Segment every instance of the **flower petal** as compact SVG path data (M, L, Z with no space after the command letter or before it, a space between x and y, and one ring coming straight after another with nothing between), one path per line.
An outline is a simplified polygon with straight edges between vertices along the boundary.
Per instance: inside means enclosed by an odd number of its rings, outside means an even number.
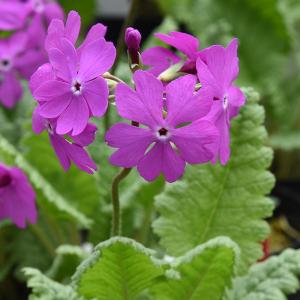
M3 76L3 80L0 83L0 103L2 103L5 107L10 108L14 107L19 100L20 102L23 93L23 89L21 84L18 80L16 76L13 72L9 72L4 75L0 74L0 76Z
M157 125L155 120L152 115L147 108L137 93L125 84L121 83L117 85L115 92L116 102L117 109L120 116L124 118L144 124L149 126L153 126Z
M173 81L167 85L166 90L167 122L171 125L176 126L185 122L191 122L201 118L205 116L209 111L212 105L212 93L210 87L202 88L195 95L194 92L196 81L196 77L192 75L187 75L177 79Z
M40 85L34 92L33 95L34 98L39 101L48 101L60 96L70 93L71 95L70 89L70 85L62 81L58 80L49 80Z
M108 100L109 90L106 81L101 77L99 77L95 79L85 83L84 86L83 92L83 96L88 104L92 116L95 116L100 117L104 115L107 109L108 105Z
M64 30L65 30L63 21L59 19L53 19L50 24L48 28L48 32L45 41L45 47L46 51L48 51L52 48L60 48L60 42L62 37L63 39L64 35Z
M99 39L94 41L85 46L82 51L80 58L80 66L78 74L80 78L84 81L88 81L98 77L110 69L114 62L116 55L116 50L112 42L106 42L104 38Z
M151 131L146 129L140 128L123 123L117 123L109 129L105 137L106 141L111 147L120 148L110 158L110 162L114 165L130 168L136 166L139 161L143 156L150 144L154 141L154 137Z
M167 44L177 49L183 53L190 58L194 58L195 55L199 47L199 40L195 37L189 34L180 32L171 32L168 34L155 33L154 36L155 36Z
M224 81L226 86L230 86L233 81L237 78L239 71L238 57L237 55L238 41L235 37L229 44L225 50L225 55L226 55L225 59L224 76Z
M45 120L44 118L40 116L39 111L39 107L36 107L34 111L33 110L32 119L32 129L34 133L38 134L42 133L45 129Z
M80 46L77 50L78 55L80 56L82 52L84 47L85 47L90 43L100 38L104 38L107 30L107 27L100 23L93 25L88 32L86 37Z
M147 70L147 71L156 76L158 76L172 65L177 63L180 61L180 57L175 54L170 50L163 47L157 46L145 50L141 55L142 61L145 66L149 66L151 68Z
M78 168L88 173L88 174L92 174L97 170L97 166L85 149L78 145L74 144L69 144L68 148L68 152L71 159Z
M71 164L70 158L68 157L67 146L68 142L61 136L58 135L54 133L55 134L49 134L50 141L53 148L58 159L59 159L60 163L64 170L65 171L66 171L70 168Z
M162 82L155 77L151 74L145 71L136 71L133 76L134 81L136 86L136 91L139 97L144 104L147 110L151 115L153 119L158 123L162 122L163 97L164 88Z
M78 135L72 137L74 143L79 145L83 147L90 145L95 139L96 132L97 130L97 126L91 123L88 123L86 127L82 133Z
M68 15L65 28L65 32L64 36L74 45L76 42L78 38L80 30L81 24L81 19L79 15L76 11L70 11Z
M46 4L44 13L48 24L52 21L50 20L56 19L63 20L64 16L64 13L62 8L58 3L54 2L51 2Z
M51 65L48 63L46 63L38 68L35 73L31 76L29 84L30 89L32 93L34 93L36 89L40 86L46 81L54 80L55 79L55 75Z
M80 96L73 96L70 104L65 111L61 114L57 120L57 125L56 130L57 134L66 134L70 132L74 136L79 134L83 132L88 123L89 115L89 111L88 106L84 98Z
M219 134L217 128L210 122L205 120L201 120L191 124L174 130L171 139L179 150L182 157L186 161L191 164L195 164L204 163L210 161L214 156L217 150Z
M68 94L62 95L57 97L50 101L45 102L40 105L39 113L42 117L47 118L55 118L61 115L66 109L69 105L72 99L72 94L70 93Z
M173 182L180 178L184 171L185 167L185 163L183 159L174 151L169 143L161 143L157 142L153 147L139 162L137 168L141 176L148 181L152 181L158 177L162 173L164 174L165 178L168 182Z
M212 88L213 96L214 98L223 99L224 93L224 91L221 85L216 80L216 79L213 74L210 70L208 66L201 60L203 59L198 58L196 63L197 73L200 82L203 87L210 87Z

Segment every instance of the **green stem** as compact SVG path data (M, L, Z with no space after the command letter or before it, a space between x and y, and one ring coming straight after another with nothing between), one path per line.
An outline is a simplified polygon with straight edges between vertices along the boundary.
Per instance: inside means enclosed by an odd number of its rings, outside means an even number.
M124 168L117 174L113 180L112 185L112 203L113 207L112 222L112 231L111 235L114 236L120 236L121 234L121 213L119 197L119 185L122 180L130 173L131 169L132 168Z

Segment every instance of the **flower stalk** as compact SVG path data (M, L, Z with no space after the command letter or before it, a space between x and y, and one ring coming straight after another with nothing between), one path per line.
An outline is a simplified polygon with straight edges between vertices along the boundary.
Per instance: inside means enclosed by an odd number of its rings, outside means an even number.
M123 168L115 177L113 180L112 185L112 204L113 208L112 219L112 229L111 236L120 236L122 235L121 224L121 210L119 196L119 186L121 181L130 173L131 169L132 168Z

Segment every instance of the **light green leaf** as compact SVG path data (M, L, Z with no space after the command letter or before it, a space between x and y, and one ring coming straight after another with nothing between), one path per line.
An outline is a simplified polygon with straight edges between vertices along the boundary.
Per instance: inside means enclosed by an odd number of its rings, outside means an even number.
M225 288L231 285L231 280L234 274L239 257L239 250L235 243L227 238L219 237L197 247L181 257L176 259L171 265L171 269L167 271L171 276L162 280L154 286L151 290L157 300L201 300L205 299L214 300L220 300L224 294Z
M299 279L300 273L300 250L296 250L288 249L279 256L270 257L267 261L252 266L250 269L248 274L235 280L232 290L228 294L226 300L285 300L287 299L286 295L295 293L300 287Z
M247 104L242 108L238 117L232 121L232 128L231 132L232 142L231 149L232 153L230 160L226 166L208 164L189 167L182 181L167 185L165 191L157 197L156 202L157 211L162 215L154 223L154 229L161 239L161 243L171 255L181 255L198 245L218 236L228 236L240 246L242 253L242 270L262 256L260 241L265 239L269 231L269 227L263 219L271 215L273 207L272 201L264 196L270 192L274 184L274 178L271 173L266 170L270 165L272 158L272 150L264 145L267 135L263 125L264 119L264 109L257 103L258 99L257 94L250 90L245 90L248 97Z
M133 240L118 237L99 244L90 258L82 263L79 267L73 278L74 282L77 286L78 293L87 299L91 299L95 298L99 300L135 300L142 292L153 284L154 280L163 274L163 270L156 260L152 256L152 252Z
M91 222L86 216L77 210L54 188L52 184L43 177L40 172L31 165L19 151L2 136L0 134L0 160L5 163L12 165L15 165L22 169L28 176L35 189L41 192L49 203L53 205L60 211L66 215L77 221L81 226L85 227L89 227Z
M78 296L76 292L69 286L62 285L54 281L42 274L39 270L31 268L24 268L25 275L28 279L28 284L27 282L28 287L32 289L32 293L29 298L29 300L84 300Z

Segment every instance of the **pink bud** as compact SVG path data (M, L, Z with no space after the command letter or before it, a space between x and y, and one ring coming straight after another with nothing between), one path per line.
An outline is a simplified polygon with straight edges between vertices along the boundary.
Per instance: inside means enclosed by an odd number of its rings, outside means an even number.
M128 53L131 59L132 63L138 64L139 62L139 57L138 53L140 49L141 35L139 31L138 30L131 27L129 27L126 29L125 36L125 41L128 49Z
M137 52L138 52L140 48L141 36L140 32L138 30L131 27L128 27L126 30L125 37L125 41L128 49L133 50L134 50Z

